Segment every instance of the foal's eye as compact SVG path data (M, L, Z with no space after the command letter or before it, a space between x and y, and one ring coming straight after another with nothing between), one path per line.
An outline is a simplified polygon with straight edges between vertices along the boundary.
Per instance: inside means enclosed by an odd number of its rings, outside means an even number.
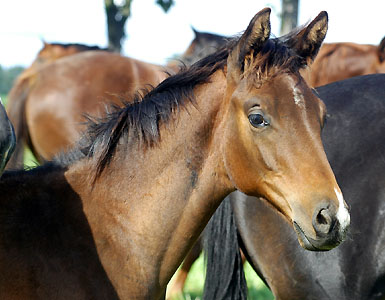
M263 127L269 125L269 124L264 118L261 114L250 114L248 117L249 120L252 126L253 125L255 127Z

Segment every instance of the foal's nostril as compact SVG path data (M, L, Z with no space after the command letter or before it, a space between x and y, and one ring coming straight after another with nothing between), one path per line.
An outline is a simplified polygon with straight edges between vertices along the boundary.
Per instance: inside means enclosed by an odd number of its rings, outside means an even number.
M326 235L332 230L334 223L331 210L327 207L324 207L320 209L319 208L318 212L316 211L313 218L313 226L317 234L317 235L322 236Z
M321 209L316 218L317 218L318 225L319 224L325 225L330 224L331 220L331 218L327 210L325 209Z

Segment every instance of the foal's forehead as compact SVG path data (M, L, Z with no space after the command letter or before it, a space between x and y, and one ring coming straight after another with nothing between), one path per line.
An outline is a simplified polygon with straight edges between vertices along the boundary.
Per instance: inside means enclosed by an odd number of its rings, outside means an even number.
M306 102L313 101L318 102L319 98L313 93L311 89L301 75L293 74L287 74L286 76L282 76L276 85L276 89L281 90L284 92L288 93L288 96L292 96L294 103L299 106L303 105Z
M312 91L305 81L300 75L294 74L283 73L276 76L274 76L270 79L265 81L259 85L254 85L253 91L254 89L255 96L259 98L263 101L272 104L277 105L280 103L284 104L285 103L294 108L305 109L310 107L319 106L320 102L322 102Z
M305 108L305 98L303 88L303 84L300 78L294 78L291 76L287 76L286 81L287 79L288 86L290 91L291 91L295 105L296 105L301 108ZM302 87L301 84L301 82L302 83Z

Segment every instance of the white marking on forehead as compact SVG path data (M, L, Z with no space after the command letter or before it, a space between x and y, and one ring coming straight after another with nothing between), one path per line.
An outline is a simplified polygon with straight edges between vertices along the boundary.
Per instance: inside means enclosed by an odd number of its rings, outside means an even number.
M345 206L343 196L341 192L336 188L334 188L339 204L338 210L336 216L341 226L341 229L343 229L350 225L350 215L346 207Z
M294 100L295 104L302 108L305 108L305 104L304 97L300 90L297 87L295 82L292 77L288 77L289 83L291 87L292 87Z

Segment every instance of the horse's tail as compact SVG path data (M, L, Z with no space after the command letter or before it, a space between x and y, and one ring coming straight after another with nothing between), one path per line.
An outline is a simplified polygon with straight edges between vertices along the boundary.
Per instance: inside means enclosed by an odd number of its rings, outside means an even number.
M12 88L8 95L7 104L7 113L10 121L13 124L16 136L16 146L13 154L8 163L6 169L14 169L23 167L24 151L24 146L30 141L28 129L26 122L25 111L26 98L27 99L30 87L29 78L20 76L15 83Z
M247 299L247 286L243 270L243 266L241 256L239 249L237 231L229 197L227 197L222 203L216 211L205 230L204 235L204 244L205 256L207 264L206 275L203 298L207 300L238 299Z

